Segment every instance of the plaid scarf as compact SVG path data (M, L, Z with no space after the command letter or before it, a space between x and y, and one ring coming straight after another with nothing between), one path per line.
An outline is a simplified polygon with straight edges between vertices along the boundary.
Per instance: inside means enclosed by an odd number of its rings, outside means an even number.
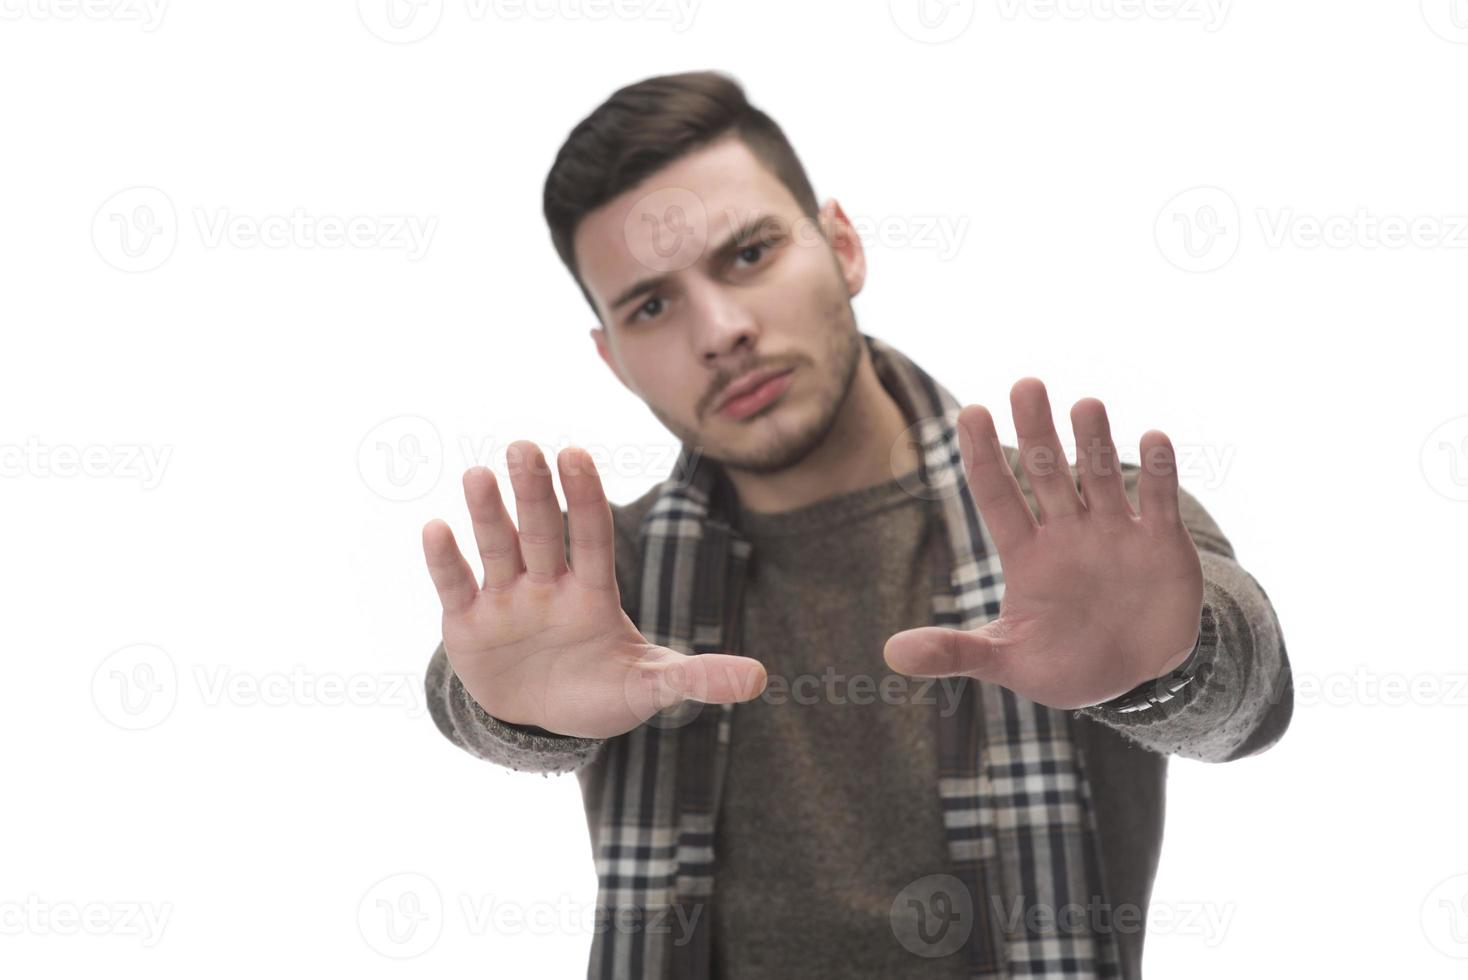
M1071 713L1037 705L1002 687L964 677L957 712L937 715L938 790L952 872L920 880L910 922L893 909L893 933L916 955L944 955L966 945L970 977L1117 978L1116 937L1096 920L1104 905L1099 849L1083 757L1071 733ZM715 826L727 762L733 706L685 701L604 746L599 812L593 831L600 894L589 974L591 979L710 978ZM664 482L641 527L643 573L637 623L649 641L687 653L728 652L725 625L738 621L740 584L752 548L731 523L738 499L722 470L685 445L674 475ZM886 343L862 333L878 377L909 421L920 464L908 489L940 509L945 526L949 576L933 594L933 624L970 630L998 616L1004 583L998 556L963 477L956 426L959 403L918 366Z

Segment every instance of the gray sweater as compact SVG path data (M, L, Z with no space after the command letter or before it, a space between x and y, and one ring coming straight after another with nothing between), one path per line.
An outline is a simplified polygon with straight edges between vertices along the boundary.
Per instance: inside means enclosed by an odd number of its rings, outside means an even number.
M773 682L758 699L735 707L725 805L717 824L714 975L730 980L782 976L962 976L960 957L922 960L901 949L886 922L887 909L901 884L943 870L944 850L933 786L931 725L920 724L910 702L835 703L830 694L860 674L877 682L891 673L880 657L887 635L926 622L930 529L896 480L777 515L741 514L741 524L755 545L741 621L741 651L764 662ZM1281 629L1265 591L1234 560L1232 547L1200 503L1182 489L1179 509L1201 555L1206 601L1215 612L1220 644L1210 672L1182 695L1149 711L1121 714L1099 705L1076 712L1076 733L1088 760L1106 890L1126 977L1139 977L1146 913L1161 849L1168 755L1224 763L1265 750L1282 736L1291 718L1294 691ZM441 643L429 663L426 684L431 716L446 738L477 757L511 769L548 774L578 772L589 823L598 809L593 774L603 740L570 737L493 719L469 697L449 667ZM656 486L628 505L613 505L617 578L624 606L634 621L641 571L637 528L657 494ZM831 793L863 802L841 826L824 825L811 815L828 811ZM818 698L796 701L795 677L817 684ZM1136 506L1136 466L1126 471L1127 493ZM839 573L863 568L875 573L840 582ZM764 926L803 919L800 931ZM925 694L942 702L941 681ZM1039 515L1026 478L1020 484Z

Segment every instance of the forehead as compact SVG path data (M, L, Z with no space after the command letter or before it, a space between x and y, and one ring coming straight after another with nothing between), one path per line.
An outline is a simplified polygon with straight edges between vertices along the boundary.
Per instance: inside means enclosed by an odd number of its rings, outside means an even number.
M676 159L584 217L573 236L573 249L582 279L602 307L627 286L650 275L673 274L695 263L708 245L720 243L730 230L757 213L773 213L790 217L799 206L789 191L736 136L729 135Z

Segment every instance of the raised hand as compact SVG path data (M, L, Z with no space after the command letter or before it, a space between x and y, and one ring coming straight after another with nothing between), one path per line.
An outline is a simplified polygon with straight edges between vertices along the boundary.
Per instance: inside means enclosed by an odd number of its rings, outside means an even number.
M715 703L749 700L762 692L767 678L763 666L752 658L713 653L690 656L648 642L621 608L614 561L614 532L611 511L591 456L579 448L562 449L557 462L567 502L567 533L546 461L535 443L520 440L508 447L507 460L520 523L518 533L504 505L493 472L481 466L466 471L462 482L484 571L481 587L444 521L435 519L424 526L422 536L428 567L443 607L443 642L448 661L467 691L488 714L500 720L582 737L608 738L631 730L660 710L686 699ZM564 548L569 533L570 567Z
M999 617L971 631L928 626L901 632L888 639L883 655L894 671L923 676L970 676L1001 685L1034 702L1063 710L1096 704L1169 672L1187 658L1197 640L1203 600L1203 577L1198 552L1179 514L1175 455L1166 434L1154 429L1142 435L1137 515L1128 500L1104 405L1095 398L1080 399L1072 408L1081 494L1060 445L1043 383L1024 377L1010 390L1021 464L1039 505L1042 521L1037 523L999 443L991 413L977 404L959 413L959 439L966 480L998 552L1005 582Z

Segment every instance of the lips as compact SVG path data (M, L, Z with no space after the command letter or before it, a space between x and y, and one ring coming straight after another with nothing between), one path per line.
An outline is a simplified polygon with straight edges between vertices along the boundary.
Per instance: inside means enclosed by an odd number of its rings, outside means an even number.
M790 372L794 368L768 369L744 375L739 378L726 389L716 406L716 410L721 410L731 401L759 387L766 382L776 377Z

